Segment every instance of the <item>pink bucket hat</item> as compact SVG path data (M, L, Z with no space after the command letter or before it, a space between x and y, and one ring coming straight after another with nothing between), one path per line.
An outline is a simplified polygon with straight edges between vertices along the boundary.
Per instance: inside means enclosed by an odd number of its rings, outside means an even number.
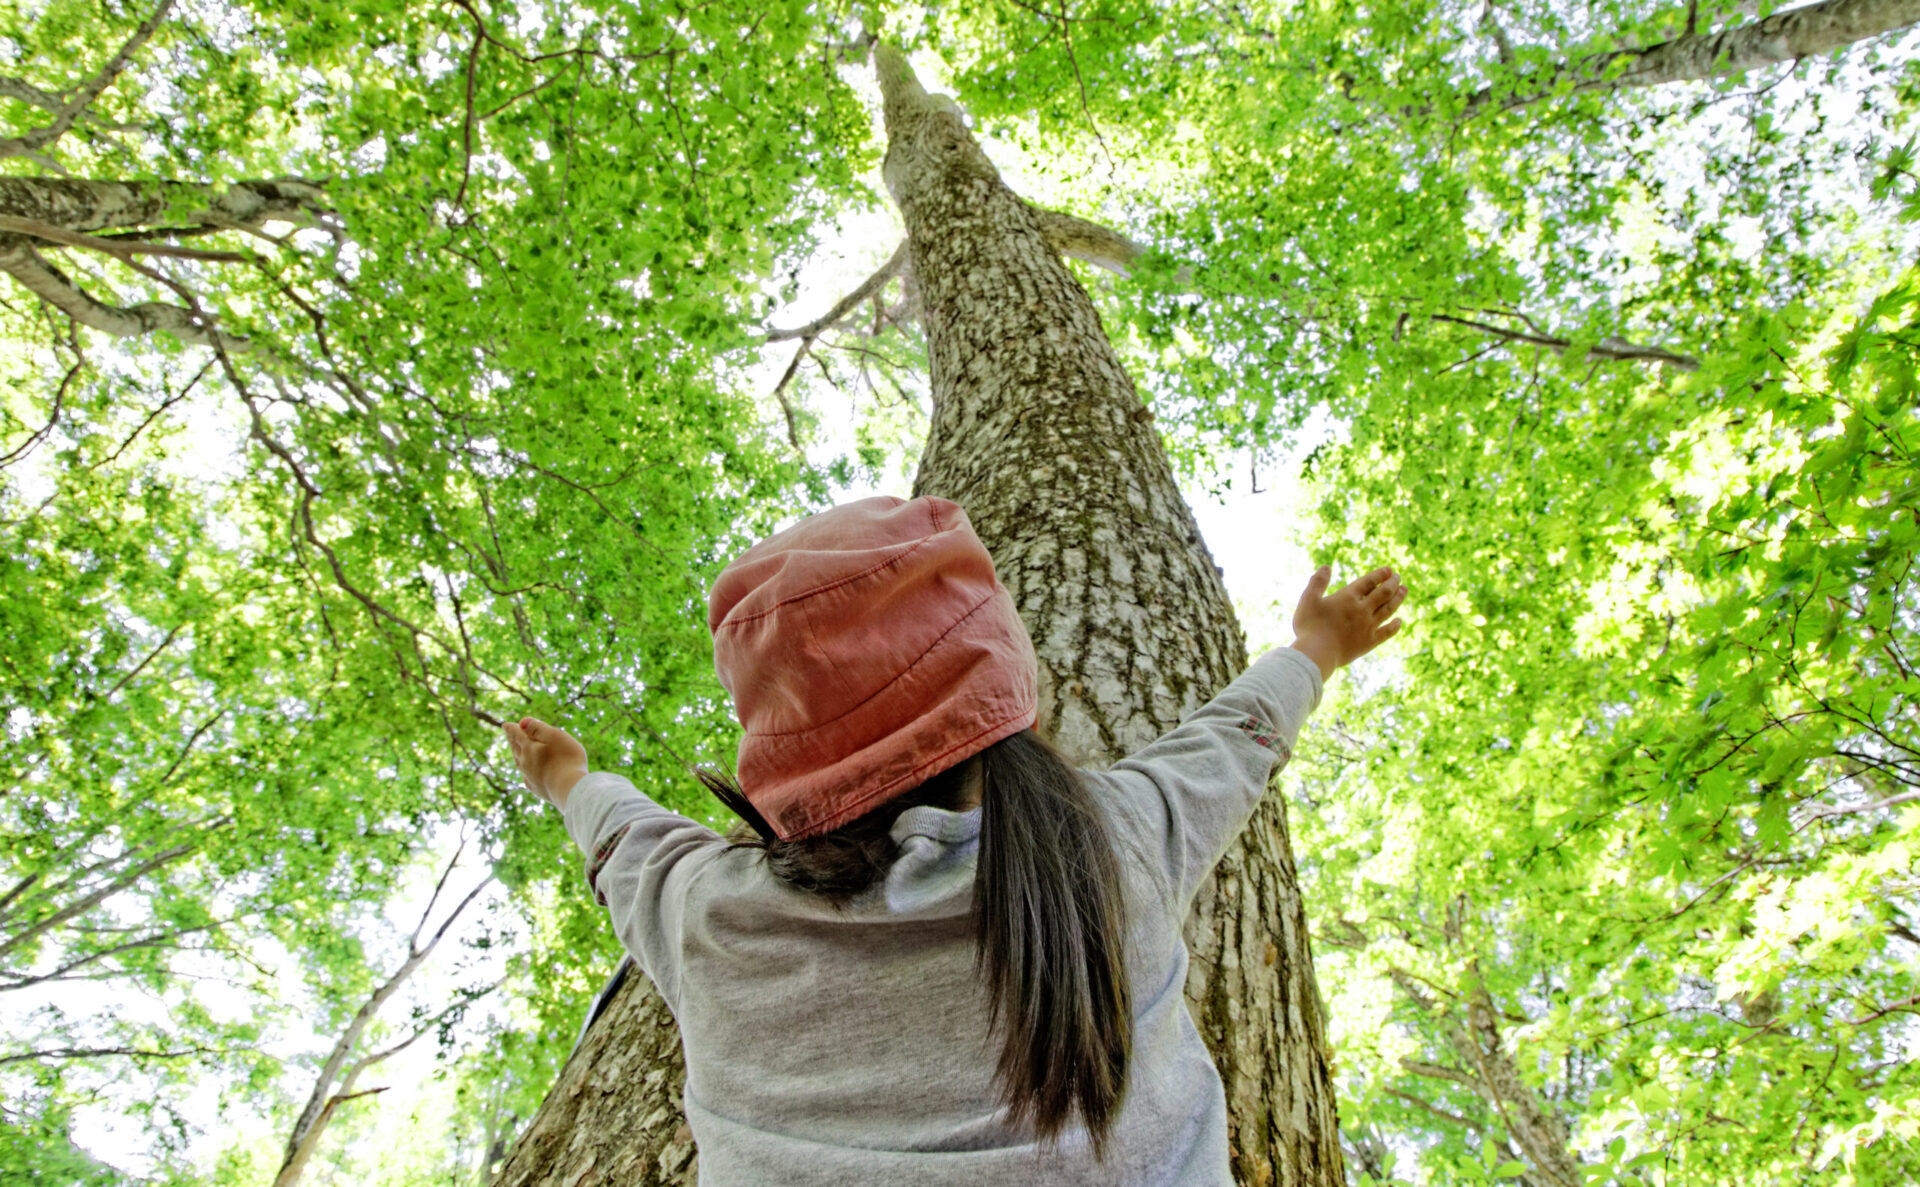
M743 728L736 774L745 796L784 840L829 832L1036 721L1038 663L1030 638L962 507L946 499L874 497L822 511L752 547L722 572L708 598L718 678L732 695Z

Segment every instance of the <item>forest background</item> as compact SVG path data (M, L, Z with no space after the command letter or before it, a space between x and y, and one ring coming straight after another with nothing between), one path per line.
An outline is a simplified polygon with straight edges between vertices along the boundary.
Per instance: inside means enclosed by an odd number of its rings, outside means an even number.
M1284 782L1332 1031L1350 1173L1399 1182L1905 1183L1920 1177L1919 723L1915 669L1915 110L1914 3L1241 3L441 3L4 2L0 14L0 684L0 1182L478 1182L545 1092L614 953L557 823L519 790L494 725L527 710L567 722L658 799L706 815L682 762L725 759L734 733L703 631L706 582L745 544L852 489L903 490L924 433L927 393L911 289L887 273L847 309L822 308L893 251L863 29L900 39L970 112L982 141L1029 198L1112 230L1079 245L1080 269L1195 501L1239 479L1276 488L1233 520L1348 568L1393 558L1425 600L1393 660L1336 684ZM1243 594L1255 644L1285 642L1268 588Z

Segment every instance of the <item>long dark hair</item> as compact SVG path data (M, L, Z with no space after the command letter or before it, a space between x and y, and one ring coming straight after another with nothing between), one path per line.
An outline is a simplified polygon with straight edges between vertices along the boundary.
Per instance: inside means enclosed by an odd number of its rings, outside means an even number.
M996 1073L1013 1122L1030 1124L1043 1141L1057 1138L1077 1113L1092 1138L1096 1158L1103 1156L1128 1083L1132 1030L1131 994L1125 961L1126 923L1119 866L1104 813L1065 757L1031 728L1009 737L827 835L783 842L728 777L709 770L695 771L701 782L744 822L732 837L736 844L761 850L776 877L841 904L883 878L898 853L889 831L900 812L920 804L956 808L975 760L981 773L982 828L974 892L976 959L988 986L991 1024L1003 1035Z

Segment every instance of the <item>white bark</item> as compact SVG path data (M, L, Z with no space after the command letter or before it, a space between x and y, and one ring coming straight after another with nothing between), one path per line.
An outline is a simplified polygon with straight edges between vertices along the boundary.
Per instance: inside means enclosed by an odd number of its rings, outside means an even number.
M0 248L0 268L33 294L71 317L75 322L115 337L134 337L161 331L170 332L186 344L219 348L230 355L247 353L252 347L250 340L215 329L193 310L162 302L144 302L122 308L98 300L28 247Z
M411 1045L449 1013L473 1000L466 997L415 1027L408 1038L381 1051L354 1058L378 1014L431 955L466 910L493 881L491 875L479 882L451 911L429 940L420 942L437 899L459 858L457 852L434 891L409 942L406 959L365 1000L335 1041L321 1067L307 1101L290 1134L273 1187L295 1187L317 1148L322 1134L340 1104L384 1090L354 1091L359 1076L367 1069Z
M1920 0L1822 0L1818 3L1777 12L1765 19L1713 33L1684 35L1649 47L1596 54L1558 65L1541 77L1524 77L1509 90L1485 89L1469 97L1460 118L1469 119L1490 110L1507 110L1535 102L1566 90L1576 92L1607 91L1740 75L1749 71L1830 53L1856 42L1898 31L1920 22Z
M39 177L0 177L0 214L40 222L78 233L139 227L156 232L166 229L257 228L272 220L307 226L330 212L325 193L317 184L297 179L240 181L221 187L189 183L152 181L133 182Z

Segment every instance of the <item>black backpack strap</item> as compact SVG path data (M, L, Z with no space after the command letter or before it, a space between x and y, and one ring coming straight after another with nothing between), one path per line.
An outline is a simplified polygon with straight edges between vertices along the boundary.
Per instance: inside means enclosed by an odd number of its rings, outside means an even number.
M576 1039L573 1050L577 1050L591 1028L608 1006L627 978L634 965L632 956L623 956L622 960L595 999Z

